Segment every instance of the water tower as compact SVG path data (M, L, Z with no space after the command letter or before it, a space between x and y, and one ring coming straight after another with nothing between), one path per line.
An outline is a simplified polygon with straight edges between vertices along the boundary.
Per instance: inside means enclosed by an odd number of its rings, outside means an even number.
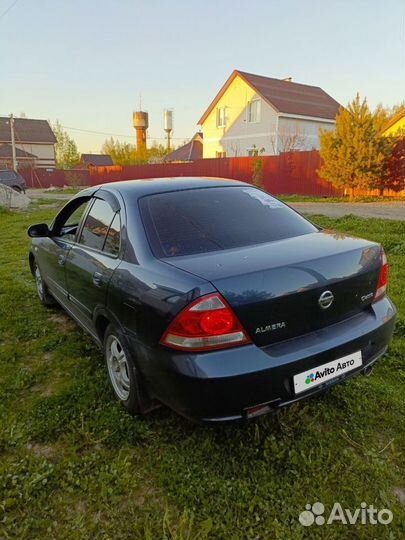
M136 143L138 151L146 149L146 131L148 128L148 113L143 111L137 111L133 113L133 125L135 129L136 133Z
M164 112L163 116L164 124L164 131L166 132L167 150L170 150L170 140L171 132L173 129L173 110L171 109L165 109Z

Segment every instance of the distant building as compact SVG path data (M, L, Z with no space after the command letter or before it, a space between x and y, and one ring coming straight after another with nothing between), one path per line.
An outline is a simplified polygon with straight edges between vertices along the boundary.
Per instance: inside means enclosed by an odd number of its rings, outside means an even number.
M203 158L266 155L275 155L287 151L319 149L319 128L330 130L334 129L335 121L340 105L321 88L292 82L290 78L283 80L261 76L234 70L201 118L198 123L202 128L204 136Z
M394 136L400 132L405 135L405 107L390 119L385 127L384 126L383 134L387 136Z
M113 162L110 155L102 154L81 154L80 165L85 166L112 166Z
M201 132L197 132L189 142L182 146L165 156L164 161L167 162L189 162L197 160L203 158L203 135Z
M55 168L55 153L54 146L57 141L48 121L35 119L21 118L14 118L14 131L17 163L19 168L23 168L27 166L42 168ZM10 118L6 117L0 117L0 160L2 164L4 163L12 165L12 158Z
M23 169L28 167L35 168L37 156L16 148L16 157L19 169ZM8 144L2 144L0 147L0 169L12 169L13 165L12 146Z

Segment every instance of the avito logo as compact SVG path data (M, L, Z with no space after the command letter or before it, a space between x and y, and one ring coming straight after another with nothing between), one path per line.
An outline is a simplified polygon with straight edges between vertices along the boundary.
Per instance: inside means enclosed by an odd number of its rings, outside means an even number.
M313 372L307 375L305 382L305 384L309 384L314 382L327 376L333 375L334 373L338 374L339 371L345 370L349 367L354 365L355 361L352 359L344 362L338 362L335 369L335 367L327 367L320 371Z
M325 525L329 525L333 523L340 523L344 525L354 525L359 524L364 525L368 523L372 525L387 525L391 523L393 519L393 513L388 509L383 509L379 510L372 505L368 505L364 502L361 503L359 508L352 510L348 508L343 508L340 503L335 502L329 515L325 515L325 505L319 501L313 504L306 504L304 511L300 513L299 518L300 523L305 527L309 527L314 524L320 526Z

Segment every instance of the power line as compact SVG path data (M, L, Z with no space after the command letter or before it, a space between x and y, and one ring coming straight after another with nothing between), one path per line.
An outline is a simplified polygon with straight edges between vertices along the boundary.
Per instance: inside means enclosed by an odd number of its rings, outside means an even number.
M108 136L115 136L120 137L133 138L134 135L115 133L105 132L86 129L79 128L68 126L62 125L61 127L65 129L71 130L88 133L98 134Z
M7 9L0 14L0 19L4 17L17 3L20 0L14 0L14 3L13 1Z
M130 134L125 134L106 132L99 131L80 128L62 125L62 128L69 130L72 130L82 132L102 135L107 136L113 136L118 137L129 138L134 139L134 134L128 135ZM154 140L166 140L166 137L154 137L150 135L146 138ZM170 137L173 139L182 140L186 140L190 137Z
M105 136L118 137L130 139L134 139L135 134L124 134L120 133L108 132L93 130L62 125L61 126L63 129L76 131L86 133L101 135ZM166 137L157 137L149 135L148 134L147 139L152 140L159 140L166 141ZM189 140L191 137L171 137L172 140L178 140L182 141ZM9 118L9 114L0 115L1 116Z

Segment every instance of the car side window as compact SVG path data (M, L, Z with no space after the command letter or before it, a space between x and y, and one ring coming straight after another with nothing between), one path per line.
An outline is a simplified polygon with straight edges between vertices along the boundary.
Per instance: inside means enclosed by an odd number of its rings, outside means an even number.
M53 228L53 235L70 241L74 241L82 218L85 214L89 205L92 203L92 200L88 197L82 199L78 199L73 201L63 209L56 219Z
M107 233L103 249L103 251L107 253L112 255L117 256L119 252L121 240L121 233L120 228L121 230L120 215L117 211Z
M109 230L115 215L114 211L108 203L101 199L95 199L95 200L88 214L80 235L79 243L91 248L102 251Z
M70 214L65 223L64 227L78 226L89 204L89 201L83 203L71 214Z

